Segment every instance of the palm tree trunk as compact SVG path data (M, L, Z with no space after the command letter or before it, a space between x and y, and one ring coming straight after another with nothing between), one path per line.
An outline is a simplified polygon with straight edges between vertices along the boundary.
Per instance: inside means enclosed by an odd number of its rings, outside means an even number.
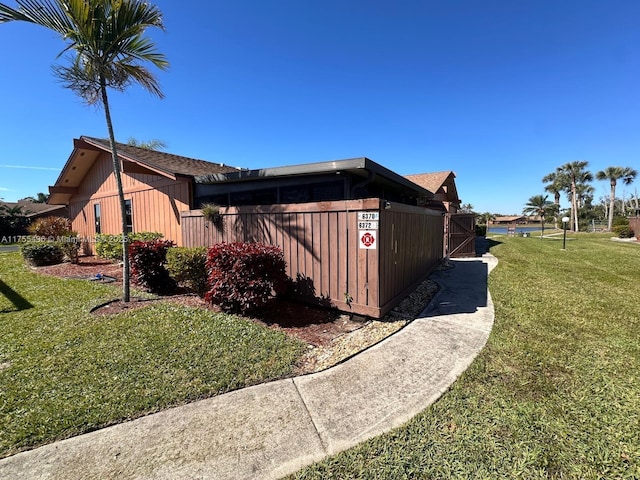
M612 231L613 217L615 205L615 195L616 181L612 177L611 181L610 200L608 220L608 231L610 232Z
M572 192L572 214L574 222L574 232L578 232L579 228L578 219L577 196L577 186L574 179L572 182L571 188Z
M119 158L118 159L117 149L109 107L105 79L101 75L100 82L100 89L106 120L112 154L113 169L117 187L120 206L122 230L123 254L123 302L130 302L130 281L129 277L130 271L128 251L127 221L126 210Z

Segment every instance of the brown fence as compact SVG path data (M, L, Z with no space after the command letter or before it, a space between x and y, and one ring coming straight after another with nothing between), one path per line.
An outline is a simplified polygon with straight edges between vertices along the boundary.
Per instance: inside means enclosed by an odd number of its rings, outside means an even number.
M476 235L475 230L476 218L476 214L451 214L449 225L449 254L451 258L466 257L472 257L476 255L475 241Z
M635 236L639 241L640 239L640 217L630 217L629 220L629 225Z
M287 263L288 275L297 282L300 291L317 302L334 306L342 310L378 318L385 314L441 262L443 247L443 215L426 209L387 202L376 199L367 199L299 204L221 208L223 227L217 227L205 220L200 210L181 212L182 240L184 246L208 246L222 242L249 241L277 245L282 248Z

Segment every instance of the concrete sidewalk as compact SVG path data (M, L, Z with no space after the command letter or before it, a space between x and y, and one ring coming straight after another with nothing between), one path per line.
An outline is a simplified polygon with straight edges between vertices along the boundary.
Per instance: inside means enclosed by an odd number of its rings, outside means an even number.
M421 316L399 332L342 364L315 374L263 384L169 410L15 455L0 461L0 478L5 479L240 479L279 478L309 464L401 425L438 399L468 366L484 346L493 325L493 305L487 287L488 272L498 263L494 256L486 254L481 258L451 261L453 268L436 272L431 276L442 288Z

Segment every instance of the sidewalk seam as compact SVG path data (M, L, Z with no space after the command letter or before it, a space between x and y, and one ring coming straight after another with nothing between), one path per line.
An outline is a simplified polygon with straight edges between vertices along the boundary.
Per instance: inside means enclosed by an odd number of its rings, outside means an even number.
M325 458L328 454L328 446L323 439L321 435L317 425L310 411L306 402L299 389L295 378L293 378L292 382L310 420L317 435L324 452Z

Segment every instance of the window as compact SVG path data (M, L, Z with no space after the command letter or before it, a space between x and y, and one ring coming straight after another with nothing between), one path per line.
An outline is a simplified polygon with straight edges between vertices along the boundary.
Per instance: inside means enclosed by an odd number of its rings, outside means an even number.
M100 235L101 231L101 221L100 204L98 203L94 205L94 209L95 229L95 233Z
M126 233L130 233L133 231L132 212L132 200L128 199L130 200L125 200L125 205L126 227Z

